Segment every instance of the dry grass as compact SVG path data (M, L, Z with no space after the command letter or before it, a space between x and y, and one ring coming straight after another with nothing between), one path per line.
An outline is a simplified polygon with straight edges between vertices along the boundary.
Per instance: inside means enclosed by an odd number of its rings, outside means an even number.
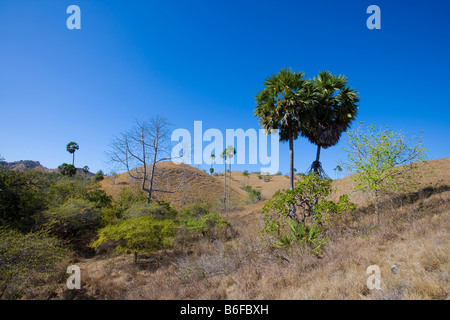
M263 203L246 205L229 212L226 217L237 231L236 237L229 241L203 239L189 242L174 251L145 256L135 265L131 255L118 255L100 256L76 262L82 271L83 290L77 293L67 291L61 286L55 295L59 298L102 299L306 299L448 299L450 292L449 280L450 268L449 254L450 250L450 182L447 169L450 158L436 162L441 167L433 173L437 178L427 175L425 185L441 180L438 188L424 188L410 195L388 199L381 205L380 227L373 228L375 219L372 207L361 205L346 222L339 221L328 229L327 235L329 243L319 257L300 247L295 247L290 250L273 249L260 233L262 221L260 211ZM367 279L366 268L371 265L377 265L381 268L382 290L368 290L366 283ZM259 185L277 185L289 182L284 176L275 176L269 183L252 176L249 184L255 188ZM389 268L395 264L401 265L395 275ZM242 183L235 172L235 189ZM273 190L265 192L266 198Z

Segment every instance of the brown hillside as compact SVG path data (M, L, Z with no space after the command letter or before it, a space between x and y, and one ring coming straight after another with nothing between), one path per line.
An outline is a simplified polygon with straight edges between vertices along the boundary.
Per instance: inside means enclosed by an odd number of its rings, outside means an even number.
M289 175L276 175L270 177L270 181L266 181L258 178L259 174L255 173L251 173L250 176L245 178L240 171L232 171L232 186L237 189L242 187L244 184L249 185L253 188L261 191L264 198L267 199L271 197L277 190L289 188ZM433 186L450 185L450 157L429 161L420 168L422 177L419 180L422 188ZM368 198L362 192L354 191L356 184L353 179L353 175L334 181L333 184L335 191L332 196L335 201L344 193L349 194L352 201L358 204L364 204ZM300 176L295 176L295 181L299 180Z
M178 190L174 193L155 192L154 194L157 199L168 201L174 206L179 208L187 203L195 201L216 202L220 201L224 191L224 184L223 179L219 176L212 176L194 167L182 163L176 164L168 160L167 162L159 163L155 172L155 188L173 191ZM113 177L108 177L101 181L101 185L106 192L114 197L117 196L123 187L127 187L137 192L141 189L140 180L132 179L127 172L126 172ZM238 188L232 187L231 194L233 201L239 201L245 198L246 193Z

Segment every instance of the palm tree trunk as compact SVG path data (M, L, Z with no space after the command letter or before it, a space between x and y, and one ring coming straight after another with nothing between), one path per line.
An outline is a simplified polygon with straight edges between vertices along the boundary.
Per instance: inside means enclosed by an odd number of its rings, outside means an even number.
M289 142L290 160L290 187L292 191L294 188L294 156L293 141L293 137L290 131L289 138Z
M228 207L230 207L231 190L231 160L229 166L229 172L230 170L229 174L228 195Z
M73 165L74 167L74 162L75 152L73 152Z
M292 130L290 126L289 129L289 140L290 160L290 187L292 191L294 188L294 156L293 139ZM291 205L291 208L289 213L290 217L296 221L297 222L299 222L297 217L296 214L296 210L295 205Z
M320 156L321 146L319 145L317 146L316 161L316 165L314 169L314 172L317 174L319 174L319 164Z
M224 157L224 205L225 209L227 208L226 203L226 178L227 174L226 169L226 157Z

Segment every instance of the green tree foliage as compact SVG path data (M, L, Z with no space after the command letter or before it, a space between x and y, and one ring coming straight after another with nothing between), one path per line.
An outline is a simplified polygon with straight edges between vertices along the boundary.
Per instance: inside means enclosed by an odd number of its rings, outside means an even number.
M78 239L84 236L91 236L99 224L101 217L101 211L91 202L81 199L70 199L61 206L47 210L43 215L45 220L47 221L45 225L50 232L62 239L69 240Z
M292 72L290 68L280 70L278 73L266 79L264 83L265 88L256 95L256 101L255 114L259 119L261 126L269 133L273 130L278 129L280 134L280 141L288 141L290 153L290 188L294 189L294 174L293 170L294 156L293 141L298 138L300 131L300 120L306 105L310 103L312 88L311 82L303 78L304 72Z
M427 149L423 147L422 138L416 134L408 139L403 134L395 132L386 127L382 130L377 129L372 125L366 128L362 127L362 122L359 127L349 132L347 142L348 146L346 150L348 153L345 165L349 171L356 174L352 177L358 184L356 188L373 194L375 201L375 209L378 218L378 201L380 196L397 191L406 191L417 185L417 179L420 174L419 165L424 162Z
M248 192L246 202L249 203L255 203L261 201L262 199L261 191L251 188L251 186L246 186L245 189Z
M100 170L94 175L93 180L96 181L100 181L104 179L104 174L102 170Z
M74 165L69 164L65 163L61 164L63 165L58 166L58 169L59 171L62 175L71 177L75 175L77 171Z
M177 216L177 211L169 204L165 202L138 202L130 207L124 214L124 218L139 217L139 216L148 215L152 216L154 219L159 220L173 219Z
M124 212L126 211L134 205L145 202L147 202L147 198L142 190L136 193L125 187L122 187L120 192L114 200L113 205L117 213L117 217L123 217Z
M317 146L316 162L318 163L320 158L320 148L327 148L337 144L343 132L347 130L352 122L355 118L358 110L357 103L359 102L358 93L349 87L347 84L348 79L344 76L340 75L334 75L327 71L323 71L313 78L313 84L314 98L311 99L300 120L301 126L301 135L307 138L309 141Z
M24 234L17 231L0 227L0 298L14 299L22 296L30 285L29 280L38 278L47 277L56 274L57 270L54 263L64 260L68 252L63 248L58 240L49 236L44 232L40 232Z
M46 209L50 182L46 175L43 173L31 170L23 172L19 172L6 170L0 170L0 223L24 230L29 230L34 224L34 216L36 213Z
M180 215L180 222L183 227L188 231L199 233L206 237L213 238L218 237L224 231L225 227L230 226L229 222L221 217L218 213L211 211L211 206L206 203L194 203L184 207Z
M150 215L143 215L141 216L127 219L113 225L109 225L99 230L98 235L98 239L92 243L93 248L97 248L104 243L111 240L116 242L118 251L135 254L135 262L139 253L149 253L160 249L172 247L176 232L175 223L171 220L156 220Z

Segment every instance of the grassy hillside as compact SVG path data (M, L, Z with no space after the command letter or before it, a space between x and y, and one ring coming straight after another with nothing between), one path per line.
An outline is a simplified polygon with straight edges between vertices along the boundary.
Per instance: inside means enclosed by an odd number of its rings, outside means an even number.
M188 203L196 201L213 202L220 202L224 192L224 185L223 176L212 176L196 168L182 163L176 164L170 161L158 163L155 173L154 182L157 188L170 191L179 190L174 193L169 193L155 192L155 198L169 202L176 207L179 208ZM128 173L123 173L113 177L106 177L101 183L103 189L110 195L114 197L118 195L120 191L123 187L128 188L136 192L141 190L140 181L130 177ZM233 185L231 192L233 201L238 202L245 197L245 192Z
M373 228L374 212L363 195L350 192L354 184L350 176L334 182L336 189L334 197L349 191L353 200L358 203L358 209L346 217L347 221L328 228L326 235L329 242L319 256L300 246L287 250L274 248L261 234L262 216L261 209L265 201L252 204L243 204L228 213L220 212L233 226L235 233L232 238L204 238L194 241L181 238L178 246L171 250L144 255L138 263L133 264L131 255L118 255L113 252L88 259L77 258L74 262L83 270L82 276L83 290L75 292L66 290L61 285L53 294L56 298L107 299L448 299L450 292L449 280L450 268L450 179L449 172L450 158L429 161L423 171L422 186L407 196L391 198L381 205L380 224ZM169 165L160 168L170 173L169 177L178 177L169 186L174 185L183 171L193 193L197 199L216 199L222 195L223 187L221 177L210 176L193 167ZM272 177L270 181L259 179L257 174L252 174L245 183L261 191L266 200L278 189L288 187L288 177L281 175ZM367 277L366 270L369 265L379 265L382 275L382 290L369 290L366 285ZM101 185L112 194L124 186L133 186L125 175L120 175L114 185L108 178ZM241 188L244 183L243 173L233 172L233 189L237 199L245 194ZM396 264L395 274L390 268Z

